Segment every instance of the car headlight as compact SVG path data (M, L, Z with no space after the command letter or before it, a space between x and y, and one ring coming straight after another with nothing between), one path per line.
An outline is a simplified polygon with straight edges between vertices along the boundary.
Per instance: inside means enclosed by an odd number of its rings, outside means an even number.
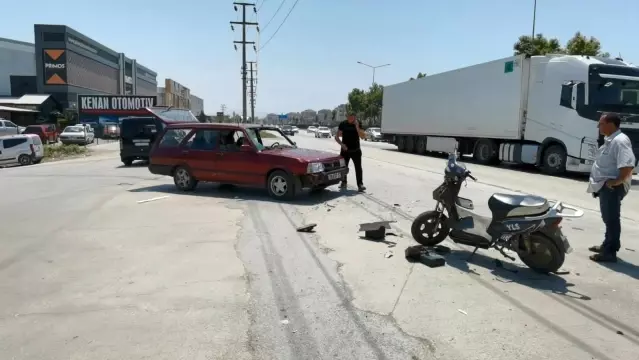
M323 164L321 163L309 163L307 167L307 173L319 173L324 171L325 169Z
M345 159L341 158L339 161L340 167L344 167L346 166Z

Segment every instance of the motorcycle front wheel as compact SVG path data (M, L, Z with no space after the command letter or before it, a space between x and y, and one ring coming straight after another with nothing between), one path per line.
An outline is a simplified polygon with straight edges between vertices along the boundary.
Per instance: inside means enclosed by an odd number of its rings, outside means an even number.
M448 218L442 213L438 211L427 211L417 216L414 220L411 227L411 234L418 243L425 246L433 246L439 244L448 236L450 229L448 225Z
M530 235L530 243L531 249L527 252L522 250L517 253L523 263L533 270L540 273L552 273L558 271L563 264L565 259L565 254L552 239L539 232L537 232Z

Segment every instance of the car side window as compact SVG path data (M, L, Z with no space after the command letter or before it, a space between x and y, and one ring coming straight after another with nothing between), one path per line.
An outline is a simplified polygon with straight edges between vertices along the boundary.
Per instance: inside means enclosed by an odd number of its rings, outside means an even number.
M18 126L16 125L10 121L4 121L5 128L6 127L16 128Z
M221 132L220 143L220 150L230 152L240 151L242 145L245 138L245 134L239 130L227 130Z
M3 148L7 149L10 148L14 147L27 142L27 139L25 138L18 138L14 139L7 139L3 140Z
M186 147L192 150L207 151L212 151L217 150L220 143L220 134L218 130L197 130L194 135L189 138L186 144Z
M174 148L179 146L184 139L191 131L187 129L171 129L166 131L158 146L161 148Z

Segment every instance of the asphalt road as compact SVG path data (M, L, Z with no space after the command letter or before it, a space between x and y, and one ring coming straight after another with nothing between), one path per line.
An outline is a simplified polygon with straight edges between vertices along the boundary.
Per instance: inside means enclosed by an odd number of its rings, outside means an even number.
M99 155L84 159L1 170L0 183L2 187L0 280L0 358L5 359L329 359L452 359L456 360L547 359L633 359L639 349L639 290L636 284L639 275L637 194L632 192L624 202L622 248L621 263L608 267L589 262L587 247L600 241L603 229L595 202L585 192L584 180L548 177L531 172L467 164L480 181L463 189L463 196L473 199L479 211L486 212L485 200L494 192L535 192L585 208L585 217L564 223L564 230L576 251L566 257L563 275L540 276L492 251L480 251L468 262L469 248L448 244L453 249L445 267L434 269L406 262L402 253L410 243L410 222L419 212L432 208L431 190L441 182L444 159L398 153L388 144L363 143L366 195L334 189L287 204L271 202L263 191L202 184L194 194L176 194L170 179L151 176L144 167L121 168L117 158L104 145ZM394 233L383 243L359 239L358 224L380 219L396 220ZM336 151L336 143L302 134L294 137L300 146ZM296 233L296 226L317 222L316 234Z

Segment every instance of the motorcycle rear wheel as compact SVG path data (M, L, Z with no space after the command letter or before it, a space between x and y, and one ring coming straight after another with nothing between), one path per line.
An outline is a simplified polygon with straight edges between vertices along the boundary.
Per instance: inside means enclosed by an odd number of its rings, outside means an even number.
M433 246L438 244L445 240L450 231L448 224L448 218L442 213L438 211L427 211L417 216L414 220L411 227L411 234L418 243L425 246ZM438 225L435 229L435 223L439 219Z
M552 273L558 271L565 261L565 254L552 239L538 232L530 235L530 241L532 248L529 253L522 251L518 252L519 257L523 263L533 270L540 273Z

